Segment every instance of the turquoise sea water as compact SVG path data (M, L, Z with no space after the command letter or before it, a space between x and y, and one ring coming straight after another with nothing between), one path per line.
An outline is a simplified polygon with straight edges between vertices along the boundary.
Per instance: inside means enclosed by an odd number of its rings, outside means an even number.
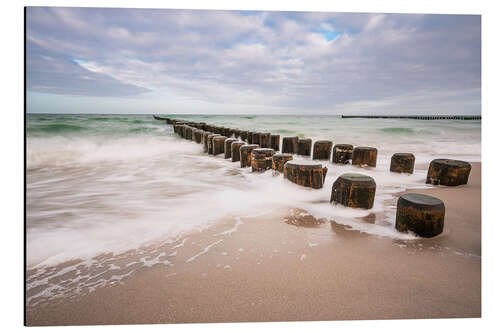
M238 116L181 115L173 117L246 130L265 131L283 136L296 135L314 140L324 139L361 146L372 146L378 149L377 168L364 168L322 162L329 169L323 189L315 190L299 187L270 172L252 174L249 168L243 169L220 156L207 156L200 145L174 135L172 126L146 115L40 115L28 114L27 119L27 182L27 263L36 273L26 286L36 294L29 297L51 297L67 291L59 285L51 285L47 278L69 270L54 270L50 268L73 259L88 261L103 253L120 254L148 244L176 240L196 230L202 230L228 218L237 220L258 211L264 214L288 207L299 208L318 218L334 220L362 231L380 236L405 239L413 236L399 233L394 229L395 207L388 203L394 194L405 189L425 187L426 166L433 158L454 158L470 161L481 161L481 121L374 119L344 119L326 116ZM372 176L378 185L374 208L368 211L329 205L331 187L336 178L344 172L360 172ZM419 167L413 175L389 173L390 156L397 152L412 152ZM92 273L83 278L75 273L78 288L83 284L94 288ZM377 219L373 224L359 222L359 218L375 212ZM96 273L103 269L101 263L96 265ZM323 232L332 233L327 227Z

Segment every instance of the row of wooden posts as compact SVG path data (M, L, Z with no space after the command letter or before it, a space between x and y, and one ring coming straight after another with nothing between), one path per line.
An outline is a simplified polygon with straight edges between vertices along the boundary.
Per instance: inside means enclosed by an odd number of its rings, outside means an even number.
M163 120L174 126L174 132L183 138L202 144L204 151L211 155L222 154L233 162L240 162L240 167L251 167L253 172L262 172L272 168L274 173L282 173L285 178L299 185L316 189L322 188L328 169L320 163L309 160L294 160L293 155L311 156L312 147L312 160L330 160L330 155L333 163L341 164L366 165L375 168L377 159L377 149L372 147L354 147L349 144L335 144L326 140L316 141L313 147L311 139L300 139L296 136L283 137L280 154L280 135L275 134L242 130L212 125L202 122L197 122L154 116L158 120ZM444 204L437 198L419 194L409 193L401 196L398 201L396 228L402 232L411 231L422 237L432 237L441 233L444 225ZM372 177L356 173L347 173L338 177L332 186L330 201L349 207L369 209L373 207L376 189L376 183ZM437 185L455 186L467 183L471 167L467 162L445 159L437 159L430 162L426 183ZM414 173L415 156L410 153L396 153L391 157L390 172Z

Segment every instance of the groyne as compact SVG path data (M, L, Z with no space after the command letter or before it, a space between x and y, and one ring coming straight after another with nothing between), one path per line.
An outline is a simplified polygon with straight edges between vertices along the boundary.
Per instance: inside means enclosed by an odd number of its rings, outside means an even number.
M481 120L481 115L436 115L432 116L426 115L419 115L397 116L391 115L393 116L375 115L341 115L341 119L359 118L374 119L404 119L427 120Z
M234 162L240 162L240 168L252 167L252 172L264 172L272 168L274 174L283 174L284 178L298 185L316 189L322 188L328 168L319 161L334 164L350 164L365 168L375 168L377 160L377 149L373 147L355 147L350 144L335 144L327 140L315 141L312 157L311 155L311 139L299 141L299 137L283 137L280 148L279 135L264 131L249 131L197 122L153 115L154 119L163 121L174 127L174 132L183 138L202 145L204 152L213 155L224 154L224 158ZM444 217L444 206L439 199L427 196L408 196L398 202L397 224L399 232L411 231L423 237L433 237L442 232ZM372 178L366 175L354 173L347 173L338 177L332 187L331 203L359 209L372 209L376 191L376 183ZM430 163L426 183L453 186L467 184L470 167L469 162L445 159L436 159ZM412 153L397 153L392 157L390 172L412 173L415 159ZM433 120L437 119L480 120L481 116L342 116L342 118L372 118ZM294 155L308 156L310 160L295 160ZM453 170L448 172L442 172L442 170ZM412 212L417 210L418 214Z

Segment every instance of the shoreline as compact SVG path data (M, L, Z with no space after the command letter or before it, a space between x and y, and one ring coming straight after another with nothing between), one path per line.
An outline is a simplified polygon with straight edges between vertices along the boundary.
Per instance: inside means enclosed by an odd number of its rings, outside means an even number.
M339 223L317 220L303 211L289 210L276 212L273 216L242 217L239 224L233 219L225 220L213 227L166 245L168 253L177 253L167 259L172 265L157 263L128 276L122 282L100 287L88 294L59 299L27 309L28 326L53 325L73 325L277 321L444 318L481 317L481 163L473 163L468 185L451 188L438 187L407 191L438 196L446 205L445 230L442 235L431 239L399 240L359 232ZM391 199L395 203L401 192ZM374 222L364 218L365 223Z

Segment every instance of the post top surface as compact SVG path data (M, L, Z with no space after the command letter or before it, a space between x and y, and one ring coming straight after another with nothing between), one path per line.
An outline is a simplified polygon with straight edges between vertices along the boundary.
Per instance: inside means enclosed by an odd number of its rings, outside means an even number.
M340 178L351 181L356 182L374 182L374 179L371 177L370 176L358 173L345 173L338 177Z
M451 166L460 167L471 167L470 163L463 161L459 160L447 159L435 159L430 163L435 164L443 164Z
M310 166L322 168L322 164L308 160L291 160L287 162L286 161L286 165L303 166Z
M377 149L373 147L355 147L355 150L372 150L376 151Z
M401 196L400 199L402 199L408 202L421 205L432 206L438 205L443 203L440 199L432 196L416 193L406 193Z

